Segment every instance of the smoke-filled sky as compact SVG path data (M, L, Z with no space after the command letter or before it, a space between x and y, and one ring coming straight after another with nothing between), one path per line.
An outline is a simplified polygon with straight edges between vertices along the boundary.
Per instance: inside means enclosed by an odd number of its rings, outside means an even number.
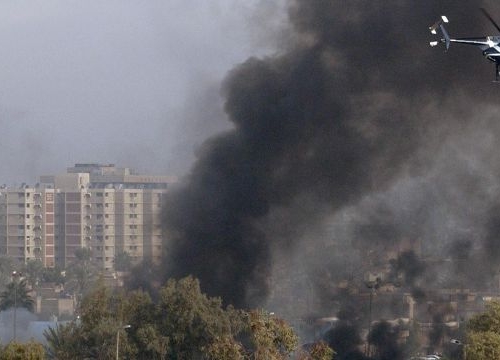
M500 260L495 251L500 220L496 212L500 194L498 103L500 88L493 83L495 66L485 60L477 48L453 45L447 54L442 47L430 48L429 41L434 40L427 28L444 13L451 19L448 29L452 36L465 37L495 34L496 30L479 11L482 5L500 19L500 6L488 1L379 1L289 0L287 9L290 27L286 45L272 56L251 58L231 71L224 81L225 111L234 128L220 133L204 143L189 176L169 198L165 219L170 234L168 266L174 275L193 274L201 278L202 288L238 305L259 303L268 296L274 285L272 275L279 263L294 269L293 256L308 268L338 269L336 248L346 250L348 245L366 251L371 248L379 253L405 239L421 242L427 253L441 259L455 256L480 266L459 280L479 284L495 273ZM320 224L326 224L325 228L336 229L327 235L331 250L323 251ZM411 282L416 283L423 267L413 265L405 270ZM366 258L350 265L357 269L366 269L370 262ZM435 282L445 281L445 275L434 277ZM404 257L397 266L405 269ZM489 261L477 259L480 253ZM471 249L484 250L472 254Z
M306 0L198 1L52 1L0 1L0 114L2 140L0 183L33 182L38 174L57 173L76 162L110 162L148 172L181 175L190 169L179 190L172 192L165 217L170 236L168 270L177 275L192 273L201 278L203 288L239 305L263 301L272 287L272 275L278 262L294 268L294 255L318 246L318 239L361 247L406 239L423 241L423 247L443 257L456 256L490 268L472 272L477 276L494 273L499 263L498 245L500 183L498 102L500 87L492 83L494 68L475 48L453 44L446 54L442 47L430 48L428 27L443 13L451 20L447 30L454 36L476 36L496 33L478 9L483 5L500 21L500 6L493 1L384 0L376 1ZM314 257L314 267L337 268L326 252ZM472 252L482 248L485 262Z
M253 54L263 54L273 49L284 15L279 2L216 0L123 1L119 0L93 1L4 1L0 3L0 119L2 138L0 152L0 183L33 183L40 174L59 173L76 162L101 162L133 167L141 171L179 175L185 172L193 160L194 151L204 138L215 131L228 126L223 115L219 84L227 71Z

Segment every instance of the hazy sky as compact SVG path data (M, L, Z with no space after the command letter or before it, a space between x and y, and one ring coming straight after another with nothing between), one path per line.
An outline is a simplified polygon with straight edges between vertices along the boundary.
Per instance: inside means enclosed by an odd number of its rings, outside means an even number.
M133 167L140 171L181 175L193 160L193 151L207 135L226 126L219 93L220 83L227 71L251 55L262 55L271 51L276 43L273 35L286 14L277 4L281 1L243 0L138 0L74 1L66 0L14 1L0 0L0 119L1 123L0 182L10 184L24 182L33 183L38 175L62 172L76 162L101 162Z

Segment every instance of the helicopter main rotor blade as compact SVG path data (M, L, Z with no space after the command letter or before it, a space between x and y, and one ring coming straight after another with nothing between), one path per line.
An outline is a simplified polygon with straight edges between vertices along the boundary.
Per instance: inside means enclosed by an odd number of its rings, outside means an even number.
M486 16L499 32L500 32L500 27L491 16L486 10L485 8L481 8L481 10L485 16Z

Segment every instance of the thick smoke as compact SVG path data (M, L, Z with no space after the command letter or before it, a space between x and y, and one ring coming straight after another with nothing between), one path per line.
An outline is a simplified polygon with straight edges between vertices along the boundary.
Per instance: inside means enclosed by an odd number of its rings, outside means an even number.
M477 176L490 161L488 149L478 149L475 143L463 152L454 148L468 131L491 124L495 119L493 106L497 100L496 89L490 85L494 67L483 60L478 49L454 47L446 54L440 49L430 49L428 26L445 12L452 21L449 31L458 36L475 36L492 30L480 15L478 1L382 1L290 0L289 17L294 33L287 37L289 44L284 52L263 59L251 58L230 72L223 86L227 116L234 128L208 140L199 150L198 159L182 186L170 192L163 215L168 236L166 265L169 277L192 274L198 277L204 290L236 305L256 305L268 296L272 266L283 261L294 249L318 246L308 224L317 224L328 215L334 214L336 221L350 219L352 227L335 237L342 244L373 244L383 250L380 241L396 242L403 237L424 242L424 250L455 243L477 226L478 216L489 213L490 208L481 207L481 199L494 199L480 186L499 181ZM400 265L413 284L422 272L416 261L407 269L403 258ZM389 216L369 217L370 211L382 207L389 208ZM458 156L472 149L479 157L468 162ZM326 260L320 267L335 267ZM490 142L494 146L498 141L494 135ZM491 112L480 122L486 109ZM496 243L494 234L487 243ZM450 214L449 222L437 222L446 218Z

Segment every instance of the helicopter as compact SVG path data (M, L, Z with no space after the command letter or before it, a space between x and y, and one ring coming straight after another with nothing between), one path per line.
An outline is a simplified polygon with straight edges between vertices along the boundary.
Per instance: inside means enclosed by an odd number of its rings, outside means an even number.
M477 46L483 51L485 58L495 63L495 82L499 82L500 78L500 35L496 36L487 36L471 38L451 38L444 26L445 23L449 23L448 18L444 15L435 23L428 28L432 34L437 34L437 30L439 29L443 37L443 38L438 41L431 41L429 46L433 47L441 43L445 44L446 50L448 50L451 43L456 43L467 44ZM500 33L500 27L483 7L481 10L486 17Z

